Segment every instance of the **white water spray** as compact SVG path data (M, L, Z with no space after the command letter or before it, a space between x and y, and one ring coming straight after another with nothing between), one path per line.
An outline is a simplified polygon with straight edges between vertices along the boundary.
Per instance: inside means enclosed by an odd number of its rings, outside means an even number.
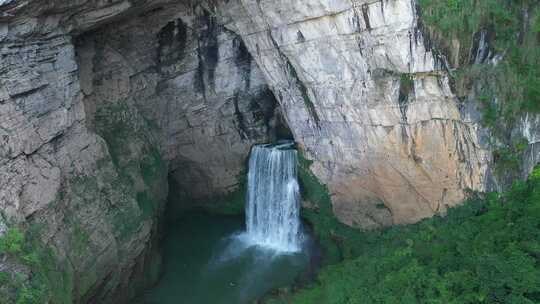
M275 249L279 251L294 252L301 250L301 238L299 213L300 209L300 201L299 188L297 180L297 152L293 147L292 141L275 145L260 145L253 147L249 162L248 185L246 212L246 222L247 230L246 237L250 243Z

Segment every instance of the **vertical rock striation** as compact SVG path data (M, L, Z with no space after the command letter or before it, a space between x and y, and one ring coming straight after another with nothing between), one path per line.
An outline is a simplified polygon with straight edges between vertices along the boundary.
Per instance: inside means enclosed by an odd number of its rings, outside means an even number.
M90 1L47 1L16 1L0 2L0 186L1 223L38 232L40 245L53 253L52 297L55 303L118 303L131 297L159 274L160 257L155 250L158 222L167 194L167 177L169 170L189 196L200 198L223 194L235 187L236 180L252 144L272 139L276 116L276 103L240 38L220 25L201 5L171 1L114 1L106 3ZM17 269L1 262L0 270Z
M166 194L166 167L150 164L152 181L143 181L144 172L138 168L128 176L112 159L111 146L102 138L87 128L77 60L72 36L63 25L69 17L58 13L84 7L62 7L60 1L46 5L25 1L11 1L3 4L2 9L0 52L2 59L0 63L0 205L3 221L13 225L23 226L27 230L37 231L41 246L52 250L51 275L55 289L49 291L54 301L61 304L67 301L95 302L112 301L134 295L127 285L152 257L150 253L150 240L156 225L154 221ZM146 152L140 150L133 162L141 166L146 166ZM139 144L150 147L150 141ZM153 153L156 159L160 158L159 153Z
M252 144L293 136L306 156L314 161L313 173L330 188L334 213L340 221L352 226L372 228L413 222L440 213L464 200L467 190L492 190L491 152L486 139L490 133L479 125L480 116L471 98L457 99L451 89L447 61L434 49L419 20L414 0L228 0L188 1L156 0L68 1L0 0L0 234L14 224L39 233L40 244L54 252L55 303L118 303L130 297L147 282L141 274L153 280L158 276L160 258L154 249L159 218L164 207L169 176L178 192L196 201L214 198L234 190ZM524 116L514 131L529 141L524 174L539 161L537 116ZM492 55L480 33L475 58L481 61ZM16 263L2 259L0 271L19 271ZM457 55L449 54L451 64Z
M123 104L138 111L156 131L160 146L175 182L185 194L194 199L207 199L213 196L225 194L236 187L237 176L244 166L251 145L275 137L274 130L277 123L277 105L265 82L264 78L239 37L226 29L201 5L176 4L165 8L158 8L108 27L80 35L77 49L80 54L82 83L87 113L99 113L99 109L114 104ZM99 131L99 121L94 121L90 125Z
M463 111L458 100L451 92L444 59L431 49L418 25L414 1L404 0L380 1L338 0L268 1L242 0L225 3L217 9L224 17L227 27L241 35L278 99L296 141L300 143L308 156L314 160L314 173L332 190L334 212L340 220L350 225L372 228L394 224L411 223L444 211L464 199L466 189L485 190L489 152L482 142L482 131L477 120L469 118L475 114Z

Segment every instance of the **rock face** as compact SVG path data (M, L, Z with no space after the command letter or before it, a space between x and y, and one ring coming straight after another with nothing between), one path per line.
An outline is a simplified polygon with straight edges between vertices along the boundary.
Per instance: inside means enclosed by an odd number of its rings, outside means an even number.
M451 92L443 60L437 57L424 41L423 34L418 27L414 2L407 0L381 1L310 0L298 1L254 1L245 0L220 7L229 28L241 35L263 71L282 108L296 141L300 143L309 158L315 160L314 172L332 191L334 212L340 220L350 225L371 228L395 224L411 223L444 211L464 199L466 189L485 190L489 154L481 139L482 134L475 111L465 111Z
M158 219L163 210L168 182L192 200L210 200L234 189L252 144L289 136L288 129L308 159L314 160L313 171L331 190L334 214L344 223L366 229L414 222L441 212L463 200L467 190L487 190L497 187L490 173L491 154L485 140L489 132L481 128L474 100L461 102L452 94L444 58L438 57L420 27L414 1L406 0L232 0L184 1L162 0L64 1L0 0L0 234L5 232L5 224L40 228L40 240L54 251L58 272L65 273L62 298L81 303L117 303L130 297L146 282L141 275L154 279L161 259L154 249ZM540 160L538 117L526 116L515 130L530 141L524 174Z
M104 105L120 104L137 109L157 132L164 157L170 164L169 169L176 184L192 199L207 199L213 196L225 194L236 187L238 175L244 166L250 148L254 143L267 141L276 137L275 131L279 121L277 104L260 71L240 38L226 29L202 6L179 4L159 8L109 27L81 35L78 39L77 49L80 55L82 84L87 113L98 113L90 125L100 133L100 118L111 116L100 112Z
M55 297L57 303L70 299L85 302L100 302L105 297L111 300L132 295L125 287L135 273L145 264L149 255L151 233L156 227L154 209L159 210L166 194L166 169L149 162L143 147L151 151L153 145L149 141L133 143L142 150L135 152L133 163L151 169L151 181L145 181L141 170L127 173L113 162L107 142L86 128L86 118L79 80L79 69L71 36L61 25L68 16L44 14L46 10L56 8L51 0L50 7L43 7L34 2L10 1L1 6L2 23L0 74L0 207L3 221L24 226L28 229L37 230L43 246L50 247L54 253L54 261L51 266L60 274ZM71 9L58 7L62 12Z
M521 178L525 180L534 168L540 161L540 115L525 114L525 116L521 118L520 124L513 129L514 136L522 136L528 141L529 145L523 155L522 163L522 167Z
M56 270L62 275L55 288L55 303L70 300L83 303L116 303L132 297L143 285L156 278L161 258L154 249L159 217L164 208L169 172L190 197L201 198L221 195L231 190L253 143L267 141L276 136L274 126L278 124L276 103L261 74L239 37L222 26L201 6L168 1L119 1L103 4L91 1L49 1L45 4L34 1L9 1L0 3L0 198L1 222L31 228L39 226L39 237L43 245L53 250Z

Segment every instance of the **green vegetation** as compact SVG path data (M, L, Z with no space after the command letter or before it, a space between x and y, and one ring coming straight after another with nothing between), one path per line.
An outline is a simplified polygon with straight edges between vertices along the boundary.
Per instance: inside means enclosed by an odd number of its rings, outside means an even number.
M72 302L71 292L72 280L69 270L58 267L56 257L49 248L41 244L37 236L38 227L34 226L25 230L15 227L11 227L0 239L0 255L4 255L8 260L25 268L26 270L22 272L0 272L0 304L41 304L50 302L61 304L67 304Z
M157 183L162 183L164 175L167 171L166 165L158 149L154 147L148 149L149 151L145 153L141 160L140 164L140 168L143 180L146 185L153 186Z
M414 88L414 80L412 74L404 73L400 75L400 85L399 100L400 104L406 102L409 95Z
M489 128L495 136L491 144L498 150L494 156L498 161L497 166L502 167L497 171L503 171L511 167L514 173L520 169L511 158L518 157L520 148L513 145L512 130L524 113L540 113L540 38L540 7L538 0L446 0L440 1L420 0L421 16L438 48L449 55L456 69L452 71L454 88L459 97L466 98L472 91L477 97L479 107L483 113L483 124ZM489 45L491 54L501 57L496 64L487 59L476 63L476 51L482 30L485 34L485 40ZM455 41L459 41L459 49L455 49ZM504 151L512 152L512 156Z
M339 222L333 214L330 195L326 186L320 183L310 170L311 161L307 160L300 152L299 157L298 175L302 197L312 205L311 208L303 208L301 216L311 224L314 234L318 239L323 250L323 264L332 264L359 255L362 249L362 241L363 237L358 231Z
M2 238L0 238L0 253L3 253L15 256L20 253L24 244L24 235L18 228L13 228L8 230Z
M439 33L448 39L456 38L461 39L468 44L469 49L471 44L472 35L479 30L492 27L492 31L496 33L497 37L497 50L502 51L509 45L505 44L510 40L516 38L514 34L520 30L519 16L522 8L526 8L535 2L527 0L516 1L502 0L444 0L440 1L420 0L419 3L422 10L422 20L426 21L429 25L435 26Z
M495 169L497 176L505 176L510 179L515 179L520 177L517 175L520 169L524 154L528 146L528 141L524 138L514 138L510 144L499 148L494 151L493 154L495 165Z
M165 198L163 189L167 179L167 167L159 151L156 147L155 140L152 136L152 132L156 127L154 123L146 119L125 101L103 105L96 113L96 130L106 141L118 178L111 181L117 189L121 189L125 196L124 209L119 209L116 217L113 221L122 238L132 235L139 227L141 221L157 218L163 209ZM134 197L138 206L134 206L128 202Z
M78 210L96 202L100 193L109 193L113 188L119 195L115 196L114 207L105 220L114 225L117 240L132 237L141 226L142 222L153 219L159 216L164 200L162 188L166 180L167 168L150 135L148 122L138 115L124 102L117 105L108 105L99 109L96 118L96 129L105 140L111 156L98 160L98 175L81 175L73 176L68 179L69 196L61 192L53 205L58 204L69 197L69 202L63 210L64 216L62 220L67 238L61 240L69 251L67 256L57 256L49 246L43 243L46 238L41 234L48 229L36 219L27 227L11 227L0 240L0 253L13 268L5 272L0 272L0 304L41 304L45 303L70 304L75 299L80 299L97 284L99 279L97 270L83 264L94 245L90 237L90 231L80 222ZM127 287L129 294L134 295L150 282L155 282L159 276L161 260L159 255L148 256L149 264L145 265L144 275L132 278L132 286ZM111 276L108 283L112 284L119 277Z
M383 231L357 232L362 241L362 250L357 257L323 268L314 284L293 294L281 295L280 299L273 299L268 303L319 303L323 304L382 303L454 303L458 304L475 303L540 303L540 168L536 168L527 182L515 182L511 190L503 194L492 193L483 197L478 196L460 207L450 209L446 217L435 217L414 225L393 227Z
M437 43L444 49L449 49L452 38L460 41L459 58L455 64L459 67L456 73L457 79L463 89L472 87L471 83L477 81L482 85L478 96L485 110L485 120L486 124L493 127L502 122L510 122L518 117L520 112L540 112L540 72L537 67L540 63L540 10L535 0L510 1L506 0L447 0L443 1L419 0L422 11L422 19L436 34ZM487 32L487 41L490 45L491 51L502 56L502 60L497 64L486 63L471 65L476 54L470 51L478 32L483 30Z

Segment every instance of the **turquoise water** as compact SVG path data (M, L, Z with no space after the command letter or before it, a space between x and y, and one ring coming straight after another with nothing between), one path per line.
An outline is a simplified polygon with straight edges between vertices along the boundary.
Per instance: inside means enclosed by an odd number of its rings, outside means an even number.
M282 255L272 250L256 247L245 247L241 233L245 229L243 217L231 217L215 216L202 213L190 213L168 225L163 245L164 263L164 273L157 286L145 293L141 303L152 304L233 304L251 303L273 289L292 285L298 277L309 272L311 260L308 249L299 253Z

